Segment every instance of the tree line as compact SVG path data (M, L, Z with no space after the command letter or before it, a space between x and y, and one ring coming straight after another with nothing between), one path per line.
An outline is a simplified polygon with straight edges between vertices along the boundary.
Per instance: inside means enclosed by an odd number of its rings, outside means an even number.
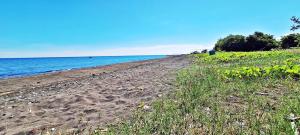
M224 38L218 40L216 44L214 49L220 51L267 51L272 49L281 48L285 49L293 47L300 47L300 34L298 33L291 34L284 36L278 41L275 39L273 35L262 33L264 32L254 32L256 33L247 36L239 35L230 35Z
M220 51L267 51L273 49L280 48L285 49L293 47L300 47L300 34L298 33L291 34L281 37L280 41L276 40L273 35L262 33L264 32L254 32L256 33L247 36L239 35L230 35L224 38L218 40L216 44L215 45L214 49ZM295 16L291 18L291 20L294 24L295 25L291 26L291 30L294 31L298 29L300 29L300 19Z

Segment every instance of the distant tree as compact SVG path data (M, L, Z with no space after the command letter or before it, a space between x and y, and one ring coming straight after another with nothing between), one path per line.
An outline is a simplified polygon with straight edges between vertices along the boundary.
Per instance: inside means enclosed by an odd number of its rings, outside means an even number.
M255 33L246 37L242 35L230 35L222 39L219 39L215 45L214 49L220 51L265 51L280 47L279 46L279 43L274 38L272 35L261 33L263 32L255 32Z
M244 49L244 48L246 41L244 36L242 35L230 35L222 39L219 39L215 45L214 49L220 51L243 51Z
M286 36L283 36L281 39L281 47L283 48L298 47L300 46L300 34L298 33L294 34L290 34Z
M255 32L255 33L246 37L246 46L245 51L267 51L272 49L275 48L279 47L279 43L274 39L273 35L265 34L261 32Z
M192 54L199 54L201 53L197 51L193 51L193 52L190 53Z
M294 16L291 18L291 20L294 24L291 28L292 31L294 31L300 28L300 19Z
M207 53L207 49L204 49L200 52L203 53Z

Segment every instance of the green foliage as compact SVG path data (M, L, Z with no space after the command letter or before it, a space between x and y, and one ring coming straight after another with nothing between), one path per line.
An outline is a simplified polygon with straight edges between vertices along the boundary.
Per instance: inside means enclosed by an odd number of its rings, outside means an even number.
M219 51L267 51L278 47L278 43L274 38L272 35L261 33L263 32L255 32L254 34L250 35L247 37L241 36L243 35L230 35L222 39L219 39L215 45L215 49Z
M255 32L254 34L250 35L247 37L246 38L247 44L246 42L246 47L244 51L259 51L257 50L264 51L268 51L274 48L278 48L278 42L274 39L273 35L265 34L261 32Z
M294 31L300 28L300 22L299 18L298 18L294 16L291 18L291 20L294 24L291 28L292 31Z
M250 79L260 77L269 78L273 77L284 78L290 77L293 78L298 79L300 75L300 65L293 63L288 63L290 64L278 65L263 67L257 67L253 66L249 67L241 67L236 69L230 70L220 70L219 73L223 75L226 78L245 78Z
M300 66L298 57L295 58L295 54L291 52L285 51L269 51L265 52L220 52L216 54L218 55L210 56L201 54L197 55L194 55L198 61L195 62L200 63L212 63L210 64L217 63L245 63L250 62L256 60L264 59L265 60L271 60L268 62L272 64L273 65L265 66L254 66L238 67L230 69L223 69L218 71L223 77L228 78L245 78L266 77L277 77L284 78L289 77L294 78L298 78L300 69L299 64ZM278 60L283 61L285 62L278 64ZM271 59L277 59L275 60L271 61L273 60Z
M246 41L244 36L242 35L230 35L222 39L219 39L215 45L215 50L232 51L240 51L244 49L246 44Z
M190 67L179 72L177 76L176 87L178 90L168 96L160 99L151 104L151 111L147 111L140 109L133 115L131 119L110 127L103 134L180 134L272 134L294 134L290 121L284 119L292 113L299 117L300 113L300 82L293 78L299 76L300 50L285 50L283 51L255 52L246 53L234 52L218 53L212 56L205 54L199 54L193 55L196 62ZM232 79L228 80L221 77L226 70L234 72L241 71L243 76L249 76L249 79ZM295 122L298 128L300 126L300 122ZM223 60L224 57L229 60Z
M298 33L294 34L290 34L286 36L283 36L281 39L281 47L284 48L296 47L300 47L300 34Z
M195 60L199 60L196 62L214 63L218 63L239 62L245 60L250 60L266 58L272 57L285 56L289 57L293 55L292 54L288 52L276 51L263 52L257 51L259 52L217 52L217 54L212 56L209 56L205 54L200 54L194 55L197 59ZM204 59L201 59L202 58Z

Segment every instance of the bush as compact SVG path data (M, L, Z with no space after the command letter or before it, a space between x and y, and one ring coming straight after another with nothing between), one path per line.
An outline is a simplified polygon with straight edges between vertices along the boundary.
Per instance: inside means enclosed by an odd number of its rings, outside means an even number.
M194 56L198 59L204 60L202 61L198 61L198 63L207 63L211 64L216 63L227 63L232 62L230 63L239 62L253 60L259 59L263 59L277 57L291 57L292 55L292 53L284 52L280 51L276 51L264 52L256 51L258 52L220 52L217 54L213 56L206 55L200 54Z
M202 53L207 53L207 49L205 49L200 52Z
M300 34L298 33L296 34L290 34L286 36L283 36L281 39L281 47L283 48L298 47L300 46Z
M246 42L245 37L242 35L230 35L222 39L219 39L215 45L215 48L213 49L220 51L239 51L244 50Z
M246 38L246 47L244 51L268 51L274 48L280 47L278 45L278 42L274 39L273 35L265 34L261 32L255 32L254 34L250 35Z
M219 39L215 45L215 49L219 51L267 51L280 46L277 45L279 45L272 35L261 33L263 32L255 32L254 34L250 35L247 37L245 37L241 35L230 35L222 39Z
M193 51L193 52L190 53L192 54L199 54L201 53L197 51Z
M288 60L285 63L287 64L269 66L265 67L258 67L254 66L237 68L232 70L218 71L226 78L248 78L263 77L267 77L271 78L272 77L285 78L289 77L297 79L300 77L300 65L297 64L290 61L289 63Z

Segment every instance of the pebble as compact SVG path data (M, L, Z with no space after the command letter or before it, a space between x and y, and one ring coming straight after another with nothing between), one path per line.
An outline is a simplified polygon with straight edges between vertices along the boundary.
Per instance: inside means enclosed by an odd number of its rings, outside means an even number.
M151 107L147 105L144 105L143 108L146 112L147 111L151 110Z
M209 107L206 107L204 110L208 112L211 110Z
M235 121L236 125L241 126L239 127L244 127L245 125L245 123L243 122L236 121L236 123Z
M10 115L9 118L10 119L14 117L14 115Z

